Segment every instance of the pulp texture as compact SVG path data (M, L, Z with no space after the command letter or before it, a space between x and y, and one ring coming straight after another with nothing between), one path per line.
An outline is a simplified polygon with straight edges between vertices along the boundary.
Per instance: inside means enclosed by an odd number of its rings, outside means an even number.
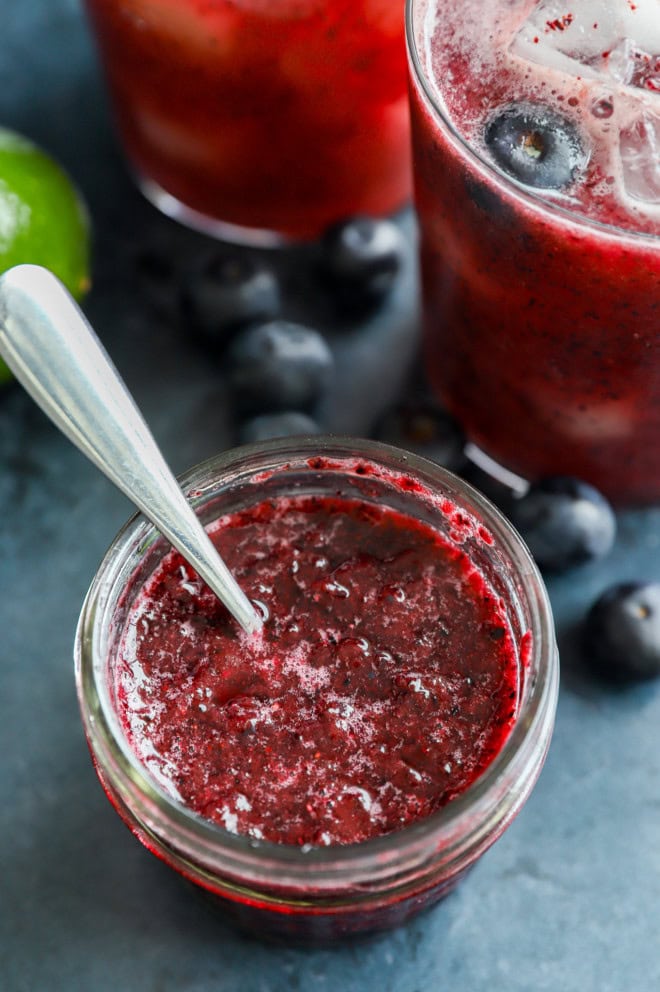
M301 496L265 502L219 519L209 533L231 570L266 618L261 634L249 636L240 631L221 604L176 552L169 552L137 596L129 614L112 677L117 711L132 750L163 788L201 816L241 835L297 846L347 844L395 831L437 810L464 791L499 753L515 720L519 698L521 646L514 641L505 606L461 548L422 521L357 499Z

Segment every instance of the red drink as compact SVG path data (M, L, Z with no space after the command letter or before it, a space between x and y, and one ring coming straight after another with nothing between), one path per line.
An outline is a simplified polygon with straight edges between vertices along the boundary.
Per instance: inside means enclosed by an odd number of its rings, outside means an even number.
M405 204L410 194L409 144L402 0L139 0L87 0L111 91L118 125L130 162L148 196L169 213L204 229L227 234L227 224L241 229L245 240L264 240L265 233L295 238L315 237L330 223L353 213L386 214Z
M660 62L660 27L655 0L634 4L578 1L569 10L552 1L413 0L409 12L416 195L421 225L428 373L443 399L479 447L502 464L529 479L556 472L584 477L618 502L645 502L660 498Z

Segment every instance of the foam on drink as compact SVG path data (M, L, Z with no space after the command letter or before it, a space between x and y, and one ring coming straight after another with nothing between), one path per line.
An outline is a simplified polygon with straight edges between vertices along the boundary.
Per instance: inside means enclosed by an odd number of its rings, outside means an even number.
M416 43L436 97L457 130L484 159L493 161L483 139L488 122L512 104L539 105L571 122L579 131L584 148L586 165L570 184L560 190L543 190L541 196L601 222L646 233L660 233L660 0L611 0L606 5L598 0L489 0L429 0Z

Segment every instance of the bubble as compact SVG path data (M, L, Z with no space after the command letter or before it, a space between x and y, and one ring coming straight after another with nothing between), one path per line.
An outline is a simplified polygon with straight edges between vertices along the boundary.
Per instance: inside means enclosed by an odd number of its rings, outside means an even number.
M608 97L602 97L594 100L590 107L592 115L598 119L606 119L611 118L614 112L614 104L612 99Z
M257 609L261 616L264 622L268 622L270 618L270 611L267 605L262 601L257 599L253 599L252 602Z
M325 588L330 594L339 598L348 598L350 595L350 591L347 587L336 581L330 581L325 584Z

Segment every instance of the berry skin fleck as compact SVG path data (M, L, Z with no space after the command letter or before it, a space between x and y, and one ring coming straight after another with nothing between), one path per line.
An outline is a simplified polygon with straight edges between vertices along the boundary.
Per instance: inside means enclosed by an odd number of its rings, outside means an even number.
M532 484L525 495L510 501L506 510L513 524L520 532L540 568L550 570L561 570L606 555L612 548L616 535L616 518L608 501L593 487L577 479L558 476L544 479Z
M591 665L601 674L616 681L640 681L660 677L660 583L624 583L607 589L593 605L587 615L583 630L583 650Z
M555 30L563 31L569 27L574 19L573 14L569 13L557 18L546 21L546 26L547 30L557 31Z
M306 410L320 398L332 375L335 361L328 345L320 333L310 328L290 322L279 320L256 325L243 330L234 340L228 354L230 383L238 405L243 410L257 413L278 410Z

